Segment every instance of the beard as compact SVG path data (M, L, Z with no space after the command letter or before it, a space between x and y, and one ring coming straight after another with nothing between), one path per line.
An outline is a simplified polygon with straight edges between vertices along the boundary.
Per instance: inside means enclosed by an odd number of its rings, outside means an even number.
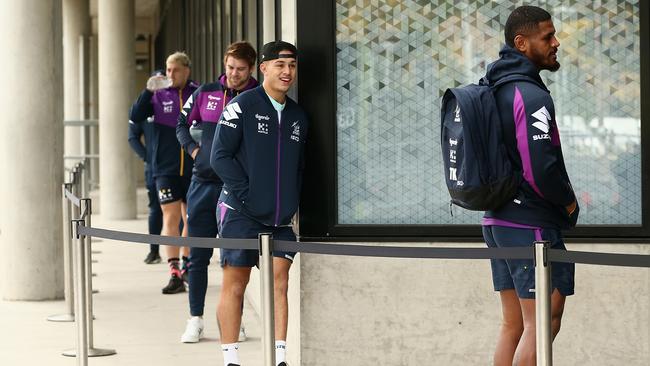
M548 71L554 72L558 70L559 70L560 66L561 66L559 62L557 61L555 61L551 63L550 66L548 66L542 69L550 70Z
M547 70L553 72L557 71L560 67L560 63L557 60L557 53L554 61L551 56L547 54L538 53L537 51L533 51L531 56L531 61L536 65L539 70Z

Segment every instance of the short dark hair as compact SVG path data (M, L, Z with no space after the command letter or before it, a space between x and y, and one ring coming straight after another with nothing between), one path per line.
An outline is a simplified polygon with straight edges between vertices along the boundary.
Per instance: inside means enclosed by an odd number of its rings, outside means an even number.
M250 43L244 41L240 41L231 44L226 51L224 55L224 65L227 61L228 57L232 57L241 60L246 61L251 68L256 63L257 55L256 51Z
M517 35L526 33L537 29L540 22L546 21L551 19L551 15L544 9L534 6L523 5L517 8L510 14L506 22L504 33L505 37L505 43L509 46L514 47L514 40Z

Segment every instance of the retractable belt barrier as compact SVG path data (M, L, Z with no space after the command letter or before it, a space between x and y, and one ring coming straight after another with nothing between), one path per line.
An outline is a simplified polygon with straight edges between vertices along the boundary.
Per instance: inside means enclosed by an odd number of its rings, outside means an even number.
M262 310L260 315L263 325L262 345L265 365L275 365L273 283L272 251L283 251L330 255L376 257L390 258L439 259L521 259L534 260L535 266L536 294L545 296L536 296L536 314L537 364L541 366L552 366L552 345L550 300L552 289L550 272L552 262L557 262L650 268L650 255L601 253L552 249L548 241L535 241L534 246L503 248L456 248L360 245L337 243L274 241L270 233L260 233L258 239L175 237L125 232L92 227L90 219L92 213L90 199L84 198L80 199L63 186L65 198L78 207L79 219L72 219L70 230L66 231L77 242L76 259L76 289L81 293L74 298L78 313L84 313L77 321L78 327L78 348L76 353L80 365L87 365L87 357L114 354L114 350L96 350L113 352L105 354L93 354L92 339L92 297L88 295L88 291L92 291L92 286L87 286L91 276L89 269L91 237L127 242L205 248L242 249L259 250L260 257L259 264L260 269Z
M490 248L439 248L423 247L359 245L329 242L324 243L316 242L298 242L273 240L273 249L279 251L296 252L316 254L351 256L403 258L428 259L535 259L534 247ZM79 234L106 239L147 244L153 244L207 248L242 249L259 249L258 239L205 238L191 237L174 237L124 232L91 227L79 226ZM551 262L558 262L650 268L650 255L602 253L564 250L548 248L547 253L547 260Z

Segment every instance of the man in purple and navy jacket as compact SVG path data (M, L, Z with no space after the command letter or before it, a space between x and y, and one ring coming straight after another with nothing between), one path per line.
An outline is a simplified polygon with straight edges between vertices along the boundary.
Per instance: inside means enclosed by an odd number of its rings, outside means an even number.
M505 25L505 45L500 52L500 58L488 66L486 77L491 85L505 78L514 80L499 87L494 94L501 120L505 144L513 167L524 177L514 198L498 209L486 212L483 219L483 235L488 247L533 246L534 241L549 240L553 249L565 249L561 230L576 226L579 210L574 192L564 162L553 101L547 88L539 75L542 70L557 71L560 66L557 55L560 43L555 36L555 29L549 13L535 6L520 6L512 12ZM500 292L503 320L494 357L494 365L535 365L535 267L531 260L491 260L494 289ZM574 264L553 262L551 310L553 337L558 333L566 296L574 294Z
M166 77L160 76L153 76L147 83L147 87L140 95L131 109L130 120L135 121L145 120L150 116L154 116L154 128L152 166L152 170L163 214L163 227L160 235L169 236L180 236L179 223L183 220L183 236L187 236L186 231L185 213L186 209L186 195L190 181L192 166L191 159L181 148L176 137L175 128L181 108L185 102L198 87L196 83L190 80L190 59L184 52L176 52L168 57L166 61ZM188 248L183 248L183 267L180 266L180 248L173 246L166 246L166 252L171 275L168 285L162 289L162 294L171 294L185 291L184 278L186 278Z
M229 101L241 93L257 86L257 81L251 76L256 62L256 50L247 42L236 42L229 46L224 56L225 73L220 76L216 82L202 85L186 102L176 125L177 138L184 150L191 155L194 160L192 179L187 196L187 219L188 235L192 237L216 237L218 232L217 203L223 183L210 165L210 152L215 131L223 110ZM189 282L189 301L191 318L187 322L186 328L181 338L183 343L194 343L200 340L204 327L203 316L208 277L208 266L214 249L202 248L190 248ZM241 327L239 340L244 341L246 335Z

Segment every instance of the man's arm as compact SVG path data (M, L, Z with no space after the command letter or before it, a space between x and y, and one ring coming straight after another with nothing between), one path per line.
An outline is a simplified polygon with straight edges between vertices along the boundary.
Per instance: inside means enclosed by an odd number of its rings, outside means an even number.
M214 136L210 157L210 163L212 168L234 195L242 202L246 197L248 192L248 176L236 159L236 155L239 151L243 135L243 131L245 115L242 111L236 98L233 102L229 103L221 117Z
M142 144L141 137L144 132L142 127L142 123L147 123L142 121L136 122L129 120L128 139L129 144L132 149L143 161L147 162L146 155L146 147Z
M153 106L151 100L153 96L153 92L146 89L138 96L135 102L132 106L130 111L129 118L132 121L145 121L146 119L154 114Z
M576 199L571 185L565 174L565 168L561 158L561 147L555 119L553 103L550 95L543 93L533 93L534 91L526 90L526 92L534 95L522 95L520 89L516 87L513 108L517 134L517 143L523 167L524 178L541 197L554 204L565 207L570 215L575 209Z
M193 121L199 119L199 104L195 103L203 87L199 87L187 100L182 108L177 121L176 130L176 135L180 144L194 160L199 149L199 146L192 137L189 131L190 126ZM194 108L196 104L197 108Z

